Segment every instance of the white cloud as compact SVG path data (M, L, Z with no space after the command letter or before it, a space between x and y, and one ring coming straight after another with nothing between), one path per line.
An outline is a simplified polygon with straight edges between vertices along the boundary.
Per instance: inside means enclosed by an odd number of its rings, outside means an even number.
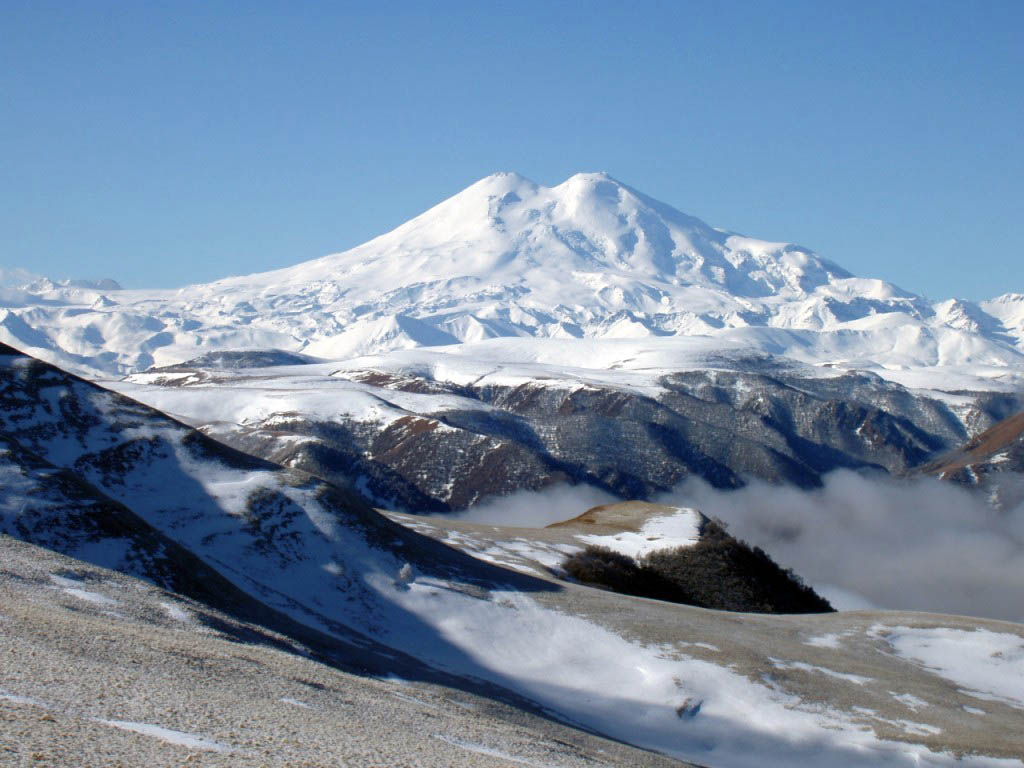
M616 502L621 500L601 490L585 485L572 486L560 485L539 491L520 491L487 501L453 517L467 522L527 527L541 527L576 517L592 507Z
M810 491L774 486L756 481L737 491L718 491L693 478L656 501L696 507L727 522L731 533L766 550L781 565L789 567L844 608L888 608L962 614L1021 621L1024 615L1024 503L1000 512L988 505L982 495L932 478L904 481L840 471L827 476L823 489Z

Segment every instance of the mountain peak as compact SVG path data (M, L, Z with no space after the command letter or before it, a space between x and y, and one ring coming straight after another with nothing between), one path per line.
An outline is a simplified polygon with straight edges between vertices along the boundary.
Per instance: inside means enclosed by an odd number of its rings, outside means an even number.
M595 184L605 182L611 182L615 184L622 184L605 171L598 171L596 172L580 172L573 175L566 180L561 186L571 184Z
M454 197L458 197L467 192L474 191L485 191L491 194L502 194L522 187L537 188L537 184L519 173L512 171L498 171L482 178Z
M551 187L543 187L532 180L514 171L498 171L482 178L453 197L460 198L464 193L485 192L489 195L503 196L509 192L517 192L524 188L530 191L549 190L567 191L576 193L598 191L604 186L609 193L612 189L627 188L624 184L603 171L591 172L581 172L574 174L559 184Z

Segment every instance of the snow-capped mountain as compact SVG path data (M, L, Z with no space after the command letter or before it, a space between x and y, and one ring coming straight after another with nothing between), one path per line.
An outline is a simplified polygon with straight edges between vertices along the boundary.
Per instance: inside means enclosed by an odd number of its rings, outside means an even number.
M278 270L170 291L121 291L97 285L37 283L0 296L0 340L76 370L109 375L178 363L212 350L273 348L337 360L402 348L472 342L498 337L639 339L650 345L660 337L708 337L806 361L889 371L968 370L972 377L992 378L1024 371L1024 298L1011 294L981 304L952 300L935 304L881 280L859 278L801 246L763 241L710 227L603 174L579 174L554 187L544 187L513 173L491 175L390 232L348 251Z

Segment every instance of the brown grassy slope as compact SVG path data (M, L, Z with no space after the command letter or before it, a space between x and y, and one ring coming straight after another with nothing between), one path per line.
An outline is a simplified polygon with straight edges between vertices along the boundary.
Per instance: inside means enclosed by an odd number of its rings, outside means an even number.
M1019 445L1024 446L1024 412L1020 412L1001 421L972 439L963 446L916 470L915 474L924 474L937 475L941 477L954 476L960 471L971 466L985 463L1001 452Z

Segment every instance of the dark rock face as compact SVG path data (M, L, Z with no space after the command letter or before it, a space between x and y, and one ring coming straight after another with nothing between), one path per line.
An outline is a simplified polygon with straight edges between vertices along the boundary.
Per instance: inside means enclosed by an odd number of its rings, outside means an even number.
M160 367L151 368L150 372L176 372L192 370L199 368L236 369L300 365L316 362L316 359L308 356L276 349L269 350L228 350L207 353L184 363Z
M871 374L854 373L828 378L807 378L784 370L709 370L682 372L662 377L660 395L586 384L573 389L538 380L514 386L454 385L417 375L362 370L347 377L368 386L385 402L393 391L438 395L438 408L423 407L385 425L354 420L316 421L296 413L290 421L276 417L272 425L212 425L206 431L242 450L356 488L382 506L416 512L459 510L488 497L560 483L589 484L622 498L648 499L695 475L720 488L740 487L748 477L806 487L819 486L824 473L841 468L903 473L966 441L970 433L988 426L1014 406L1024 406L1024 398L1012 395L981 395L975 408L955 413L946 403L923 397Z

